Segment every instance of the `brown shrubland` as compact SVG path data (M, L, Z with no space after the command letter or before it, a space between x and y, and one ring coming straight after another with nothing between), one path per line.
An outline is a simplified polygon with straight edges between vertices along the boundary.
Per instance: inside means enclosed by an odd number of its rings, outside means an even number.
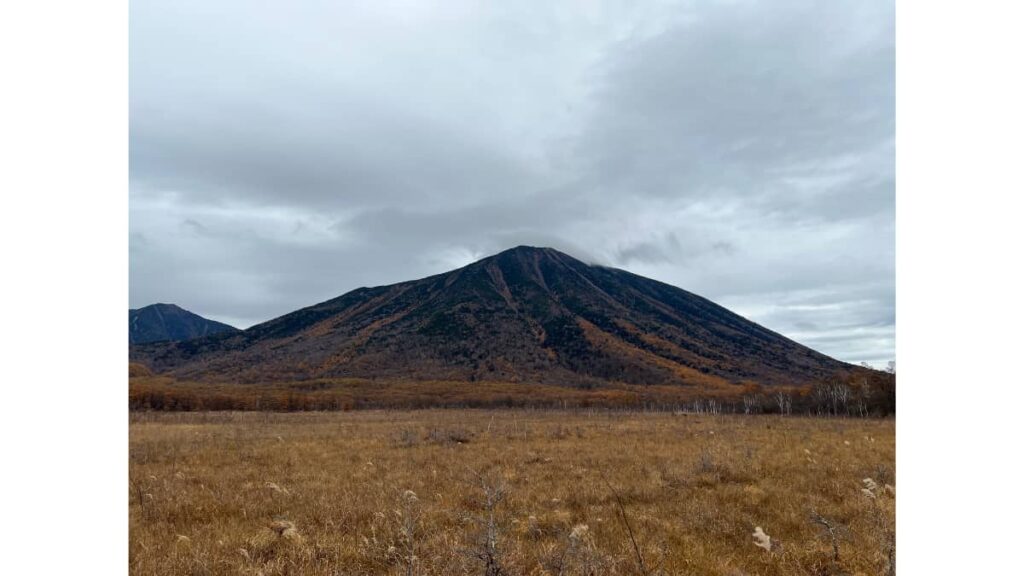
M280 413L254 412L133 412L130 416L130 573L138 575L203 574L417 575L620 574L886 574L895 555L895 420L592 410L466 410L447 410Z
M165 374L155 375L139 364L130 364L129 409L133 411L342 411L364 409L487 408L549 408L564 409L593 408L690 411L715 413L833 415L865 417L889 416L895 414L895 379L893 375L871 370L869 375L848 375L815 385L766 388L750 382L714 387L662 384L634 385L612 382L590 387L499 381L462 381L398 379L333 378L255 383L180 380Z

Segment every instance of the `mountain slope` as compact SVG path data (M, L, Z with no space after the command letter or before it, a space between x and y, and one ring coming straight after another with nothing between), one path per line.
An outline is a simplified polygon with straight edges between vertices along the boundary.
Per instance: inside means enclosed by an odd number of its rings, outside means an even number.
M129 310L129 344L138 344L161 341L179 341L225 333L239 332L236 328L222 323L207 319L172 304L158 303L141 308Z
M518 247L444 274L388 286L363 288L239 332L178 343L133 347L132 358L187 378L256 381L348 376L415 379L488 380L594 385L610 381L638 384L681 384L715 388L750 382L765 384L804 384L822 381L852 368L745 319L705 299L675 287L616 269L589 265L550 248Z

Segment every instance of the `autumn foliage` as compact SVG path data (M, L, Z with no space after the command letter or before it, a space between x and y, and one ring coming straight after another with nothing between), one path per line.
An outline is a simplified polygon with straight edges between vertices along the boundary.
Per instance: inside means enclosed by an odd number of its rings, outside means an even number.
M130 368L129 409L133 411L341 411L359 409L491 408L589 408L657 410L758 414L797 414L855 416L882 416L895 414L895 380L894 375L865 370L854 375L813 386L791 387L765 387L751 383L741 383L728 388L718 387L711 389L673 385L654 385L612 384L594 387L578 387L516 382L366 379L324 379L250 384L182 381L166 376L154 375L141 365L132 364Z

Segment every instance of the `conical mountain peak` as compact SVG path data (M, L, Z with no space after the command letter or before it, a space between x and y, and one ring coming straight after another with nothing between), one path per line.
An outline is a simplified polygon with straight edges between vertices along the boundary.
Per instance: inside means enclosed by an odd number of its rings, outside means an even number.
M692 385L713 388L749 383L793 385L824 380L850 367L809 349L688 291L617 269L592 266L551 247L517 246L453 271L413 281L358 290L253 327L241 333L176 344L133 349L133 357L185 377L248 380L295 379L333 377L516 381L592 385L607 382Z

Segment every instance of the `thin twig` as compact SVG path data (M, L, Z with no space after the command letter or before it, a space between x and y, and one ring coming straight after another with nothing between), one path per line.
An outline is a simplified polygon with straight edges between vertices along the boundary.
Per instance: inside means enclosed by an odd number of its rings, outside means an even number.
M610 483L602 471L601 478L612 493L618 506L620 514L625 525L633 547L641 573L645 576L648 574L640 548L635 538L633 530L630 524L623 504L620 495Z
M812 510L810 517L812 522L825 528L830 538L833 551L833 562L838 563L840 557L837 531L839 527L835 522L824 517L817 512Z
M145 494L142 487L141 483L133 480L131 483L136 493L137 498L141 513L144 519L147 517L147 512L145 504Z

